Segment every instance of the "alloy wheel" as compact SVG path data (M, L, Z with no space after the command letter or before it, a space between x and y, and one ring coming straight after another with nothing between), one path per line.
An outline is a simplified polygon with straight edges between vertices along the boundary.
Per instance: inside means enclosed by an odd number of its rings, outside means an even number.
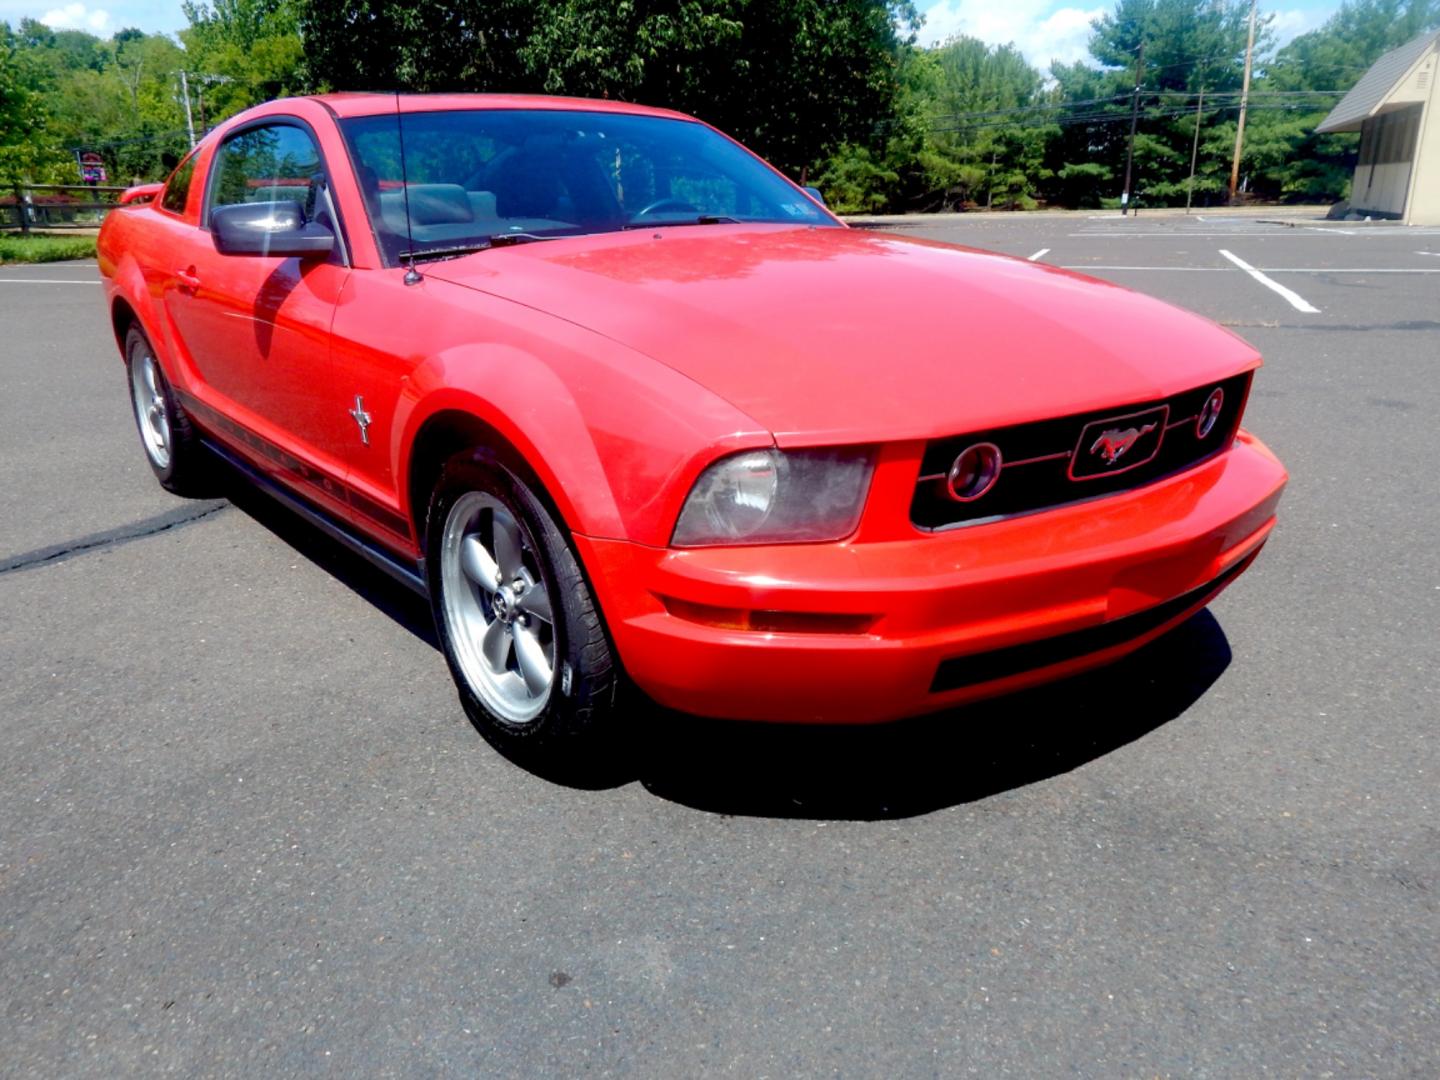
M165 385L153 355L146 348L135 351L131 364L132 395L137 422L146 451L157 468L164 469L169 466L171 458L171 430L165 395Z
M460 669L473 692L490 711L513 726L532 723L546 707L555 680L556 638L552 597L529 530L509 507L487 492L470 491L459 497L447 513L440 546L441 608Z

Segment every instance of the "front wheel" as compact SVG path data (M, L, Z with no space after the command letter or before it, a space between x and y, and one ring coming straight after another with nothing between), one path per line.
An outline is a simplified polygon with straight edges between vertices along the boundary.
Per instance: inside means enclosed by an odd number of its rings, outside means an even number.
M505 755L536 771L568 778L614 760L619 747L619 692L621 679L594 595L559 526L525 481L484 451L457 455L446 464L431 498L427 522L427 568L432 608L439 637L466 712L483 735Z

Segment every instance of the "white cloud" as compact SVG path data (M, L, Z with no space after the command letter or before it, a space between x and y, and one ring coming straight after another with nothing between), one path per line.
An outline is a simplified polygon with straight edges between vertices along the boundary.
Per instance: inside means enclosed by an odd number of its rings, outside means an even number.
M1315 29L1324 23L1330 12L1323 11L1292 9L1273 13L1271 26L1276 38L1276 47L1282 47L1296 37Z
M1110 10L1106 7L1055 6L1065 0L1007 0L1003 5L992 0L937 0L921 10L926 20L918 36L922 45L935 45L956 34L966 34L992 45L1015 44L1031 64L1045 71L1054 60L1066 63L1089 59L1087 45L1091 32L1091 22ZM1299 6L1273 12L1271 25L1278 47L1323 24L1335 5L1323 0L1314 6Z
M938 44L955 34L964 34L994 45L1013 43L1032 65L1047 71L1053 61L1070 63L1087 58L1091 22L1106 12L1106 7L1085 8L1066 6L1050 10L1056 0L1010 0L1001 6L990 0L939 0L924 11L925 23L919 35L920 43L928 45Z
M97 33L104 33L110 24L110 13L102 9L90 9L83 3L76 2L48 11L40 17L39 21L53 29L82 29Z

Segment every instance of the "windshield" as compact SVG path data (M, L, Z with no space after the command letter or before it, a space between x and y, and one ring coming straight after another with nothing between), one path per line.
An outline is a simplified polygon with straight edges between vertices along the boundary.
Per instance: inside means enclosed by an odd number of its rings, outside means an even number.
M420 257L489 246L492 238L511 236L511 242L664 225L701 225L732 221L835 225L833 218L745 150L701 124L680 119L588 111L479 110L408 113L403 118L403 161L396 114L340 120L379 246L389 266L411 249Z

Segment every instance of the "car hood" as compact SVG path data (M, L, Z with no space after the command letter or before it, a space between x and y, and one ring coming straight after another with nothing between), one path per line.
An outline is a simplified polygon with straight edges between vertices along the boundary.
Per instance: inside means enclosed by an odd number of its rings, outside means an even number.
M781 445L925 438L1155 399L1236 373L1260 362L1252 346L1207 320L1112 284L1037 263L954 246L853 229L723 225L631 231L498 249L425 267L426 274L536 308L604 335L671 367L724 398L770 430Z

